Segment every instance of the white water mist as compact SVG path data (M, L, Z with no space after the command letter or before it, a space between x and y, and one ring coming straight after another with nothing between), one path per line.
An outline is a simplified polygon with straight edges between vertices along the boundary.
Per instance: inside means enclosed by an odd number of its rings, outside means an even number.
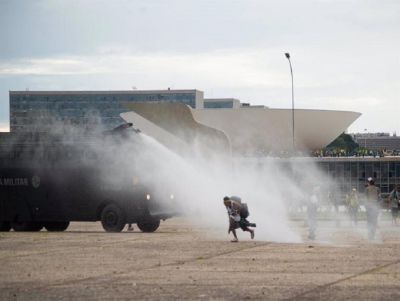
M241 197L243 202L248 204L250 212L249 220L257 223L256 234L256 239L261 240L283 242L297 242L301 241L300 237L290 228L284 198L290 194L298 194L297 187L293 180L280 170L279 166L272 159L268 164L261 166L254 164L243 164L227 157L211 157L205 158L200 156L187 158L180 157L150 137L143 135L143 143L131 162L132 166L141 172L141 180L147 185L155 186L160 195L168 190L174 193L175 199L166 201L184 214L190 216L190 220L195 224L218 229L225 234L228 227L227 214L222 200L225 195L236 195ZM240 238L248 238L246 234Z

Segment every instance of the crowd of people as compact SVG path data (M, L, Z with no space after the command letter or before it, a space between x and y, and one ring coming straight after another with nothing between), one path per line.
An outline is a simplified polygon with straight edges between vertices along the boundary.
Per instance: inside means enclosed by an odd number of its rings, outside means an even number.
M345 205L348 215L355 226L357 226L361 213L362 205L365 209L368 237L371 240L375 238L379 214L382 207L388 208L391 212L393 225L399 225L400 195L400 184L397 184L386 198L382 200L379 188L376 186L373 178L369 177L366 184L365 193L360 194L354 186L346 196L344 202L339 199L341 198L330 191L327 196L330 204L335 208L336 216L335 220L338 227L341 221L338 219L339 205ZM245 232L249 232L252 240L254 237L255 233L253 228L257 225L248 221L249 211L246 203L243 203L239 197L233 196L229 197L227 196L222 199L227 211L229 221L228 234L233 233L233 238L232 242L238 242L236 230L240 228ZM317 218L319 207L322 205L323 199L321 190L319 186L314 186L311 190L306 200L302 204L301 208L305 205L307 213L306 216L306 223L308 227L308 238L312 240L316 238L317 224Z
M299 156L325 157L381 157L396 156L400 156L400 150L388 150L384 149L378 150L371 150L363 148L358 148L350 151L345 149L339 148L323 148L325 149L320 149L310 152L306 152L296 151L294 155ZM240 153L241 156L246 157L267 157L288 158L293 156L293 151L278 151L258 149L258 150L251 152L247 151L243 153Z
M365 188L365 192L362 196L354 186L345 197L344 203L340 201L340 198L332 192L328 193L327 198L330 204L334 209L336 213L336 225L339 226L340 222L338 218L339 206L344 204L348 214L355 227L358 223L362 205L365 208L368 233L368 238L372 240L375 237L380 209L383 207L389 208L391 212L393 225L400 225L398 221L399 217L400 203L400 184L396 185L387 198L383 200L373 178L369 177ZM248 221L249 211L247 204L242 202L241 198L236 196L224 196L223 203L227 211L228 217L228 234L232 233L233 235L231 242L239 242L236 230L240 228L243 232L249 232L251 239L254 239L255 233L254 229L257 225ZM315 186L311 191L306 200L302 203L301 207L306 207L307 213L306 222L309 231L308 238L312 240L316 239L317 221L318 209L322 206L324 197L323 197L319 186ZM132 231L133 229L130 223L127 230ZM382 203L386 203L385 206Z
M336 225L340 226L340 220L338 219L339 205L345 205L348 215L355 226L357 226L363 206L365 210L368 234L368 238L372 240L375 238L379 214L382 207L388 208L391 212L393 225L400 225L398 221L399 217L400 203L400 184L396 185L387 198L382 200L379 189L375 184L374 179L370 177L367 181L364 194L359 193L356 188L352 188L350 192L345 197L345 199L343 203L338 196L330 192L327 197L335 209L336 215ZM244 231L249 233L253 240L255 233L253 228L257 225L248 221L249 211L246 203L242 203L241 198L234 196L230 197L226 196L223 201L227 211L229 221L228 234L233 233L233 238L232 242L238 242L236 230L240 228ZM312 240L316 238L317 224L317 217L319 208L322 204L323 200L321 190L319 186L315 186L310 192L306 200L302 203L302 207L305 205L307 213L306 216L306 223L308 227L308 238Z
M313 151L311 154L314 157L379 157L396 156L400 156L400 150L392 150L390 151L385 149L379 150L370 150L363 148L358 148L352 151L344 149L336 148L326 148Z
M367 182L364 194L360 194L355 187L346 195L344 202L347 212L352 222L357 226L361 211L361 205L365 208L366 217L369 239L374 239L377 227L379 213L382 207L389 209L391 212L393 225L399 225L398 218L399 218L400 200L400 184L397 185L390 193L387 198L383 199L380 194L379 188L375 184L374 179L370 177ZM308 199L305 203L307 211L307 222L309 230L309 238L314 239L316 235L317 215L318 207L321 205L322 199L319 187L315 187ZM339 205L341 202L335 197L328 196L337 214ZM336 217L336 224L339 225L339 221Z

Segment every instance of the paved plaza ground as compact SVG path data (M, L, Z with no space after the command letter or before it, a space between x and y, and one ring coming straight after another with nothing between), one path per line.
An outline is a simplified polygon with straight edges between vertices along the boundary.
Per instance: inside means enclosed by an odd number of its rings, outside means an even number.
M99 223L73 223L66 233L52 233L44 231L36 233L0 233L0 300L77 300L81 299L100 300L190 300L245 300L249 299L292 300L318 299L327 300L400 300L400 227L393 226L387 221L381 223L377 239L371 243L366 238L365 223L361 222L357 231L346 223L337 228L331 222L321 222L318 234L320 240L316 242L307 241L297 244L280 243L244 240L239 243L230 243L228 239L218 239L206 234L206 230L196 228L180 217L163 222L157 232L149 234L138 232L104 233ZM302 236L306 238L306 229L298 222L294 224Z

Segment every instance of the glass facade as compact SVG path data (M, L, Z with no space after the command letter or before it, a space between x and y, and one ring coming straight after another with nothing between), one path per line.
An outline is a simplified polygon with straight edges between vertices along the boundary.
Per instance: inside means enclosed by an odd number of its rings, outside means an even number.
M389 159L385 160L377 158L370 160L365 160L361 159L352 161L340 161L340 160L328 162L317 162L321 169L335 179L343 193L348 193L354 186L360 192L364 192L367 179L370 177L374 178L376 184L380 189L381 193L385 195L391 192L397 184L400 184L400 160L396 159Z
M233 108L233 100L228 100L224 101L205 101L204 104L204 108Z
M232 98L207 98L209 99L204 99L204 108L207 109L213 109L226 108L231 109L236 108L240 108L241 105L240 100Z
M10 131L27 131L38 130L54 122L60 122L77 126L83 126L100 125L105 129L109 129L119 125L124 122L119 115L123 112L127 111L125 104L135 102L163 102L182 103L195 108L199 100L200 91L192 90L169 90L165 91L153 91L99 92L32 92L28 91L14 92L10 92Z
M371 177L375 180L375 184L380 188L381 195L384 199L396 186L400 184L400 157L368 158L356 157L330 158L300 158L288 160L288 159L243 158L238 160L239 166L244 166L248 167L252 166L257 167L261 170L270 164L278 168L290 178L301 183L301 179L308 173L303 171L312 170L315 166L320 170L323 175L327 175L338 187L343 197L350 192L353 187L357 189L358 192L365 193L365 186L369 177ZM310 183L309 184L318 185L322 185L325 183ZM313 177L313 181L319 181L319 179ZM326 179L322 181L330 181Z

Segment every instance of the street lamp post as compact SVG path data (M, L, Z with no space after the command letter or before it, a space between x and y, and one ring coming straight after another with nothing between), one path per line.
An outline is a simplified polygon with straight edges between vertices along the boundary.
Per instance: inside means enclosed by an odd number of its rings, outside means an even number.
M367 134L367 129L364 129L364 133L365 131L364 136L364 147L366 150L366 146Z
M292 147L293 155L295 152L295 129L294 110L294 92L293 75L293 71L289 53L285 53L285 55L289 62L290 70L291 74L292 92Z

